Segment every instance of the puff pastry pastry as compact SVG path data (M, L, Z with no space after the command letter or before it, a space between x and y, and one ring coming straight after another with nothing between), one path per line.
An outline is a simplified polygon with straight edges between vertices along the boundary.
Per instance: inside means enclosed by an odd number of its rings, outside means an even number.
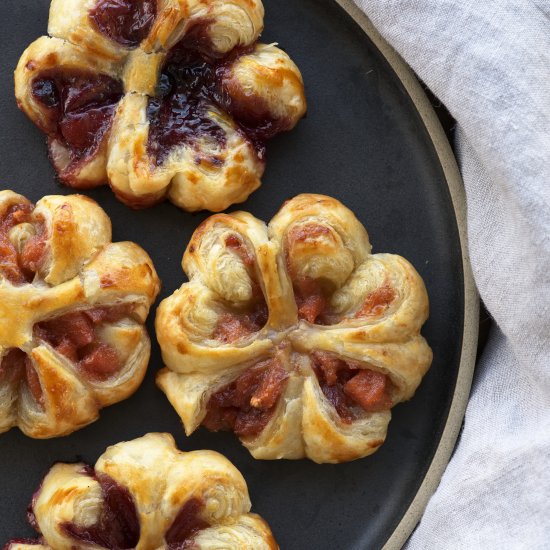
M392 405L411 398L431 363L433 353L419 332L428 315L428 298L422 279L404 258L389 254L372 254L368 234L352 212L335 199L320 195L305 194L288 201L267 226L246 212L212 215L196 230L183 257L183 268L190 280L162 303L157 310L156 329L166 368L159 372L157 382L179 414L189 435L202 424L212 430L233 430L256 459L308 458L320 463L349 461L372 454L384 442Z
M159 280L149 256L137 245L129 242L111 243L111 223L104 211L92 200L79 195L43 197L35 206L22 196L10 191L0 191L0 433L17 426L30 437L41 438L65 435L97 419L100 408L125 399L135 391L143 379L149 359L150 343L144 324L150 307L159 292Z
M57 464L52 467L33 497L29 512L30 522L41 535L41 541L11 542L6 545L6 550L18 550L42 548L56 550L91 549L184 550L274 550L278 547L266 522L257 515L250 513L251 506L246 483L239 471L224 456L212 451L181 452L177 450L172 435L152 433L138 439L109 447L92 468L82 464Z
M70 186L83 189L108 182L119 199L134 208L149 206L166 198L185 210L222 211L231 204L244 201L260 184L265 165L265 142L275 134L292 129L307 110L301 73L288 55L275 46L257 43L263 24L264 9L261 0L51 0L48 34L32 43L23 54L15 72L15 92L19 106L48 137L50 156L61 181Z

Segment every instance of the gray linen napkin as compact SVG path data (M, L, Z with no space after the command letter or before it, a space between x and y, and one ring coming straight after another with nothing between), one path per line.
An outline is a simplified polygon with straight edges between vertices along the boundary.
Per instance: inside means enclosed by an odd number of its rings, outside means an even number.
M550 549L550 0L356 0L377 28L448 108L457 121L456 146L467 193L469 242L472 265L478 289L496 324L479 364L459 446L408 547L412 549L517 549Z

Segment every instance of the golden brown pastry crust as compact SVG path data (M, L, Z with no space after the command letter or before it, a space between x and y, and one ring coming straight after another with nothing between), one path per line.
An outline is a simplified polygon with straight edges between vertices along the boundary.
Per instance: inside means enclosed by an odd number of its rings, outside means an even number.
M324 394L314 371L312 357L319 351L352 363L354 368L370 370L387 376L391 382L391 406L411 398L431 363L433 353L419 332L428 315L428 297L422 280L411 264L401 257L389 254L372 254L367 233L354 214L335 199L320 195L305 194L288 201L267 226L246 212L212 215L196 230L183 257L183 268L190 280L162 303L157 310L156 329L166 368L158 374L157 382L182 419L187 433L191 433L205 420L210 397L260 361L275 357L287 372L284 388L267 425L258 435L240 438L255 458L266 459L307 457L317 462L343 462L370 455L384 442L391 411L359 412L351 422L344 421ZM330 288L328 308L332 318L322 324L306 321L307 311L299 313L293 287L302 278L321 282ZM236 318L251 307L259 284L269 313L266 325L224 341L216 332L228 313ZM384 294L390 296L387 304L377 305L373 299Z
M44 438L65 435L97 419L100 408L125 399L138 388L144 376L149 359L150 343L144 324L150 308L158 293L160 283L150 258L139 246L131 242L111 243L111 222L102 209L92 200L82 196L46 196L34 208L27 199L11 191L0 191L0 223L4 223L10 209L22 207L29 210L28 219L14 224L3 238L3 245L0 251L0 433L16 426L31 437ZM122 313L94 327L95 342L112 350L120 364L113 376L88 376L77 356L71 358L36 329L44 323L51 324L66 315L86 311L112 311L116 306ZM9 279L9 250L17 250L20 259L25 245L37 232L39 227L43 232L43 250L37 268L24 280ZM9 368L8 356L15 351L36 374L29 379Z
M111 486L115 484L129 495L137 516L137 540L132 541L137 550L158 550L168 548L168 544L183 543L186 539L195 549L254 550L276 550L278 547L266 522L255 514L250 513L251 505L245 480L237 469L224 456L212 451L181 452L176 447L173 437L168 434L151 433L138 439L109 447L97 462L93 472L82 464L58 464L52 467L32 501L32 512L45 549L68 550L75 548L102 549L107 547L93 542L85 543L67 533L66 526L89 527L97 524L106 506L99 479L106 475ZM194 530L183 540L167 540L171 529L179 513L191 504L202 523L200 530ZM37 547L14 542L6 546L11 550L20 550ZM128 516L134 515L114 508L113 512ZM106 533L115 530L117 526L109 525Z
M242 202L260 185L265 165L262 150L243 129L255 115L269 121L274 133L292 129L305 113L306 103L302 78L299 70L286 53L275 46L257 43L263 24L264 9L260 0L158 0L155 18L146 35L137 45L124 45L112 39L99 29L89 15L102 0L52 0L48 30L50 37L42 37L33 42L22 55L15 72L15 94L20 107L38 127L49 135L50 156L61 180L71 187L85 188L109 183L118 198L130 206L137 208L149 206L166 198L184 210L192 211L201 210L222 211L232 204ZM171 48L181 40L199 34L201 43L208 43L209 55L226 60L217 86L230 104L231 113L220 104L207 100L204 118L217 128L215 139L207 132L188 143L182 142L168 148L168 153L159 158L148 112L150 97L156 97L161 71ZM73 153L67 132L51 124L52 110L35 98L33 84L43 75L51 75L54 70L58 75L76 71L109 79L111 93L108 123L102 126L93 145L77 155Z

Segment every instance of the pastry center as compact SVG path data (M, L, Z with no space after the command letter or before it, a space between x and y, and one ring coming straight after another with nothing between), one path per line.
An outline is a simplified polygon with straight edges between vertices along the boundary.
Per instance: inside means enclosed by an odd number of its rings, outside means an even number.
M222 150L227 144L226 132L217 121L221 117L226 118L228 112L237 126L239 133L253 145L260 159L264 158L266 141L278 133L282 129L269 115L265 107L251 98L247 98L247 110L234 103L223 83L224 77L238 58L252 51L253 47L242 50L237 49L222 58L217 57L205 32L208 25L207 21L197 25L169 52L159 80L156 97L149 99L147 113L150 126L148 144L148 151L158 166L164 161L174 147L182 145L191 146L199 140L206 140L212 150ZM223 156L213 153L206 161L215 166L223 165ZM201 159L197 157L196 161L199 165ZM233 124L228 119L225 124Z
M237 379L212 395L207 406L207 414L202 423L206 427L211 431L230 430L242 437L253 437L261 433L273 416L278 400L284 389L286 380L290 376L276 356L259 363L243 372Z
M328 228L317 224L308 223L290 230L285 251L287 273L292 281L299 320L318 325L332 325L340 323L345 316L332 310L330 305L333 294L350 275L343 276L322 258L317 260L324 249L338 245L338 241ZM231 430L241 437L255 437L264 429L273 415L289 374L275 353L274 357L260 362L243 373L234 381L213 394L208 403L206 416L202 424L212 431ZM366 413L380 412L392 408L393 385L389 377L357 361L345 359L324 351L309 352L312 367L322 392L334 408L343 422L350 423ZM268 310L258 282L255 260L242 239L234 234L224 240L225 247L234 253L245 267L256 291L245 312L227 310L219 316L212 338L225 344L237 342L260 331L267 324ZM351 319L382 316L397 296L388 281L366 295L360 305L347 316ZM301 329L299 324L268 335L279 349L290 344L293 332ZM307 269L327 274L316 278L309 275Z

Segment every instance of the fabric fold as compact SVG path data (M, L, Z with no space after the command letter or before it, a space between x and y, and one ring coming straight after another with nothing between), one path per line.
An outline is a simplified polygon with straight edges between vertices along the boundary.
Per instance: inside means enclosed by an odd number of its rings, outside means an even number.
M473 272L481 297L496 322L478 366L461 440L438 489L430 501L421 522L408 544L408 548L496 548L547 548L550 537L550 476L545 469L550 451L550 160L550 5L542 0L355 0L375 26L449 110L457 122L455 147L467 194L469 247Z

